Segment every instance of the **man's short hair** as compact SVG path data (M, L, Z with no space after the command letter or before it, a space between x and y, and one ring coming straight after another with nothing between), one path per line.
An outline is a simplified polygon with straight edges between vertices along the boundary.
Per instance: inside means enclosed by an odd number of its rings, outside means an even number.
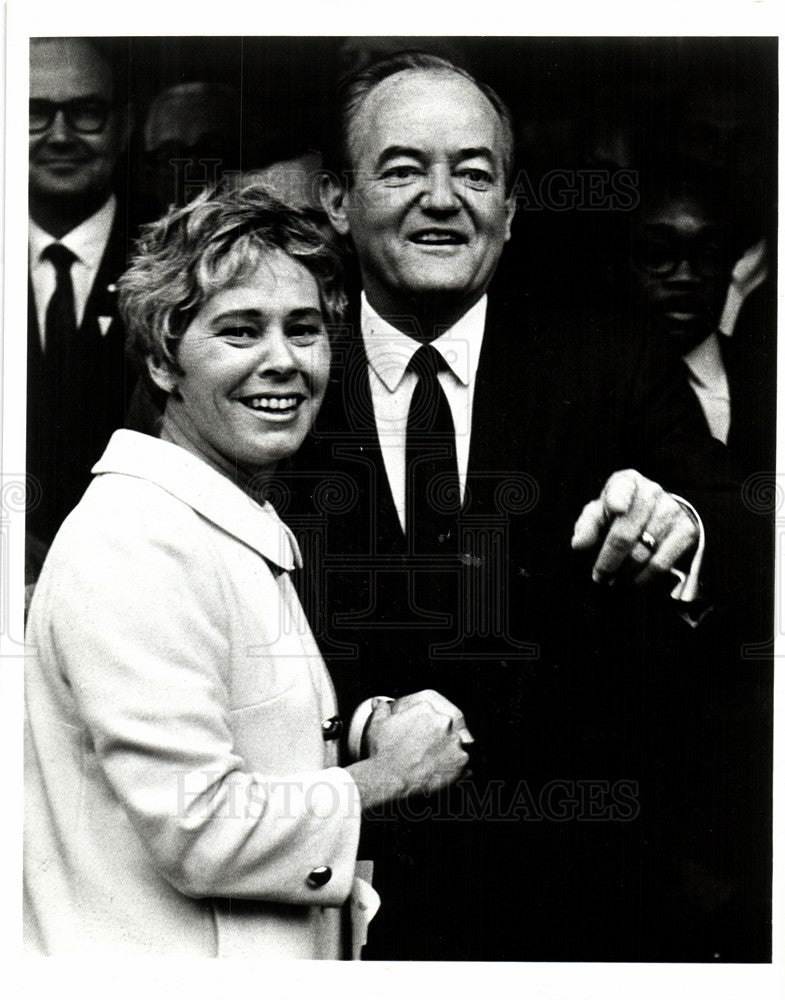
M351 129L362 105L372 90L385 79L403 71L449 72L462 77L470 82L485 96L499 116L502 132L502 155L505 183L508 191L513 181L514 153L514 132L512 116L506 104L491 87L477 80L471 73L445 58L421 51L410 51L397 53L372 63L360 70L344 77L339 86L339 119L337 123L338 140L336 169L341 173L347 172L351 184L352 162L350 144Z
M204 304L212 295L251 274L270 251L281 250L306 268L316 280L326 323L340 323L346 301L343 289L341 260L336 248L306 215L274 199L254 178L224 181L216 189L204 192L183 207L144 227L129 269L119 280L119 305L127 333L127 352L145 376L148 357L182 375L177 359L178 343Z

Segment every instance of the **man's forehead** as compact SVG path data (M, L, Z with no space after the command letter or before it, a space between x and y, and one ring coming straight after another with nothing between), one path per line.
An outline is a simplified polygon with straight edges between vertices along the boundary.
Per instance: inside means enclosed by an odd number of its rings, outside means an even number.
M110 98L112 93L112 78L110 68L89 42L79 39L46 39L30 41L30 94L34 97L49 97L63 100L90 94L97 94Z
M646 226L689 227L700 228L718 225L720 221L715 212L698 198L687 194L677 194L661 199L649 208L644 217Z
M498 145L501 140L501 122L498 114L488 99L473 82L455 72L443 70L404 70L383 80L370 91L359 108L353 122L351 139L386 145L393 140L403 145L415 137L432 135L437 128L440 133L451 133L463 146Z

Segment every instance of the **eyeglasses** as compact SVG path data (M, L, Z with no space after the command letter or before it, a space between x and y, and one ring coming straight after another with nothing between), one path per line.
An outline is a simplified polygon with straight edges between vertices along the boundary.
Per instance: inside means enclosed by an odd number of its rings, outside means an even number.
M717 237L683 240L661 236L640 238L633 246L633 262L642 270L650 274L664 278L670 277L683 261L688 261L694 273L700 277L707 278L717 277L729 272L732 261L732 255L726 242Z
M99 133L105 128L111 106L105 101L93 98L77 99L62 103L39 99L30 99L29 104L29 133L42 133L50 128L58 112L62 111L66 122L71 130L79 133L90 134Z

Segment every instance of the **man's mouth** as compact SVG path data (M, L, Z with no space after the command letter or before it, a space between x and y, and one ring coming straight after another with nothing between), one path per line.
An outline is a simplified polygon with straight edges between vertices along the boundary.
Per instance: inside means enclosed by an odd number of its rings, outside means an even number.
M56 170L61 170L76 169L80 167L87 161L83 158L50 158L37 161L39 166Z
M685 297L679 297L668 300L663 303L662 311L665 316L678 322L685 322L705 316L706 312L705 306L701 301Z
M260 394L241 398L238 400L248 408L256 411L283 416L293 414L299 407L305 397L299 394L279 395Z
M466 235L456 230L441 228L429 228L419 230L410 235L409 240L419 245L430 246L452 246L464 244L468 242Z

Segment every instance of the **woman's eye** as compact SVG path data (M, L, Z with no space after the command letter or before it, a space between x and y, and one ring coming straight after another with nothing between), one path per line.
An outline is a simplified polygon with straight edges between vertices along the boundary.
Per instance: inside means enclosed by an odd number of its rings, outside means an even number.
M219 336L234 342L251 342L256 338L257 332L255 328L248 326L233 326L222 328L219 332Z
M325 332L322 326L311 324L298 324L288 329L287 335L300 346L307 346L313 343Z

